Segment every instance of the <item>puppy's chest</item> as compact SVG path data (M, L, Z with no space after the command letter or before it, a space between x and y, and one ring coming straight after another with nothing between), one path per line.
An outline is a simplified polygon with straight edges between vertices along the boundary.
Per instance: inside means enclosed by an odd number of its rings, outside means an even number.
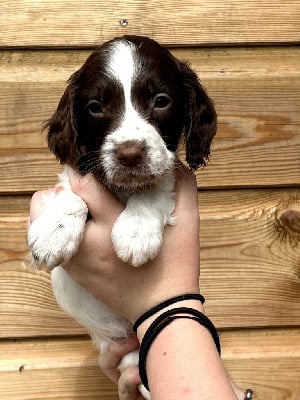
M131 196L133 195L133 192L129 192L118 189L111 189L111 190L115 196L116 196L119 201L125 205L127 205L126 204Z
M157 185L152 185L148 187L146 185L141 189L121 189L114 186L115 187L109 187L110 190L115 196L122 204L126 205L131 197L135 197L138 201L139 197L142 201L143 198L147 198L151 199L151 195L152 196L156 193L158 189Z

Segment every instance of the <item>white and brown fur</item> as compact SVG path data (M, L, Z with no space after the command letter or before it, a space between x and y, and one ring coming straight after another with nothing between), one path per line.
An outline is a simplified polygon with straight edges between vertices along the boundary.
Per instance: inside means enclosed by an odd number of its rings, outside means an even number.
M60 161L79 169L82 174L91 172L114 193L126 206L114 225L112 232L112 243L117 254L120 258L136 267L145 263L157 255L163 240L164 225L174 223L174 169L176 165L176 152L180 138L184 138L186 149L186 160L192 170L204 165L210 154L211 141L216 132L216 115L213 104L200 83L196 75L186 63L178 60L166 49L147 37L125 36L105 43L93 52L81 68L72 75L56 111L47 123L49 147ZM88 210L83 200L71 191L67 173L63 172L60 183L67 189L46 199L44 210L38 219L33 222L28 233L28 242L37 263L46 263L52 271L51 275L53 288L57 301L63 309L88 329L97 347L103 352L111 341L124 337L131 332L131 324L124 318L115 314L97 299L71 279L61 266L69 261L76 252L84 231ZM121 368L138 362L138 351L124 357ZM150 396L141 388L144 396Z

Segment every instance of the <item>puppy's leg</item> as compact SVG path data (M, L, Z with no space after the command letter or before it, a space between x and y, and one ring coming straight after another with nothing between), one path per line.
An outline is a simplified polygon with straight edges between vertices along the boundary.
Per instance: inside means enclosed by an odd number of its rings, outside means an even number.
M45 205L41 214L30 226L28 232L28 244L32 249L33 256L37 264L45 263L51 269L58 265L68 262L75 253L82 238L83 233L88 211L86 204L81 198L71 191L66 172L61 175L61 184L65 188L56 195L52 194L44 199Z
M128 201L125 209L118 218L112 230L112 241L116 252L119 258L126 262L128 262L137 267L145 263L156 256L161 246L163 239L164 226L167 224L175 224L175 219L173 212L175 207L174 188L175 181L173 175L170 174L150 191L145 193L131 195Z
M82 325L87 328L93 341L94 346L99 350L101 354L105 353L112 341L127 337L132 331L132 326L129 321L113 312L106 306L92 295L84 288L74 281L72 279L62 267L58 266L51 273L51 280L54 293L58 303L64 310ZM129 366L138 366L138 351L134 351L124 356L118 368L121 372ZM146 400L149 392L144 388L140 388L142 395L144 390L146 394Z
M102 351L113 339L122 338L126 337L132 330L132 326L129 321L113 312L104 304L71 278L69 274L60 265L51 271L51 281L54 294L59 305L70 315L82 325L87 328L97 348Z

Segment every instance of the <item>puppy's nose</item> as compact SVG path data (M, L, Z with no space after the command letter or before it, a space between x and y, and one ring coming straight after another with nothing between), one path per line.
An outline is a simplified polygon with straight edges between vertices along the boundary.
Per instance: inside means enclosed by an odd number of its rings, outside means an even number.
M144 153L144 149L141 144L135 143L124 143L118 147L117 153L117 157L120 163L125 166L133 167L138 165L141 161L143 157Z

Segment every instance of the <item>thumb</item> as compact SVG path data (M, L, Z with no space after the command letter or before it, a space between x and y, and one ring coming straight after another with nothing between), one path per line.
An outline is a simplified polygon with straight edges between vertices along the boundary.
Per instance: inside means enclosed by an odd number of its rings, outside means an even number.
M93 220L106 220L111 219L115 220L120 213L125 208L102 183L100 183L92 174L82 175L79 172L72 168L68 167L68 174L72 191L82 198L86 204Z

